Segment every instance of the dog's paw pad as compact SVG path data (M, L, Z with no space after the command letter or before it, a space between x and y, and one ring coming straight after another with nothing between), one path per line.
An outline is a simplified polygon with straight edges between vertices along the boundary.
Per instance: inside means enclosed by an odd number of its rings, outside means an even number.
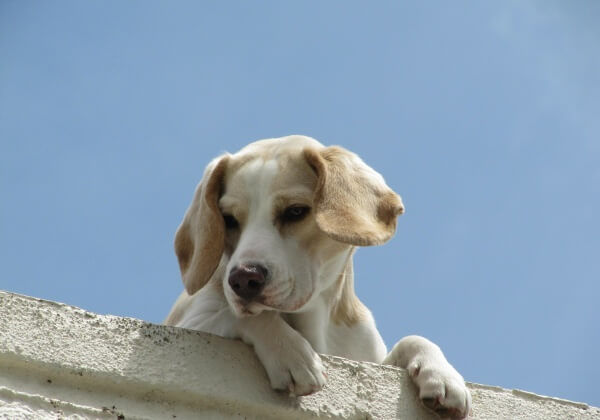
M441 418L446 419L460 420L466 418L469 413L471 402L471 398L470 393L462 378L454 369L448 366L428 366L414 371L413 379L419 388L419 393L422 403L429 409L438 414Z
M458 408L446 407L441 397L429 398L431 397L427 397L421 399L424 405L429 409L435 412L440 418L445 419L458 419L456 420L464 419L468 413Z

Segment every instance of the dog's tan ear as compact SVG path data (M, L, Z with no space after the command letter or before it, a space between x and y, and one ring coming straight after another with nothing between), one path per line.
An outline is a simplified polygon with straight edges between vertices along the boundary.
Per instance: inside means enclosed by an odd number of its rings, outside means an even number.
M186 213L182 222L175 235L175 250L178 260L184 285L188 294L192 295L205 285L211 277L218 266L224 249L225 233L224 219L218 207L218 201L229 156L223 156L212 161L206 169L204 175L197 188L192 202Z
M363 246L382 244L391 238L395 231L397 216L403 213L404 209L401 198L387 186L383 178L356 155L340 147L333 146L319 150L311 148L304 149L304 157L316 173L318 177L313 206L317 223L320 229L337 241L354 245Z

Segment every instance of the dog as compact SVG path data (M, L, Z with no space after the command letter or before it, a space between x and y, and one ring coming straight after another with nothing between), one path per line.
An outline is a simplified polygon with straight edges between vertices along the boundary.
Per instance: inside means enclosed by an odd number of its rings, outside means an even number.
M397 217L405 211L401 198L387 186L382 176L362 161L356 154L337 146L326 147L309 137L296 135L255 141L234 154L225 154L212 160L206 168L192 201L175 235L175 250L185 288L166 319L165 324L197 330L244 341L252 346L265 369L272 388L298 396L319 392L327 380L318 352L356 360L393 365L406 369L418 388L420 401L443 417L462 419L468 415L472 397L461 375L450 365L437 345L420 336L409 336L400 340L389 353L376 327L372 314L355 295L352 258L356 247L383 244L395 233Z

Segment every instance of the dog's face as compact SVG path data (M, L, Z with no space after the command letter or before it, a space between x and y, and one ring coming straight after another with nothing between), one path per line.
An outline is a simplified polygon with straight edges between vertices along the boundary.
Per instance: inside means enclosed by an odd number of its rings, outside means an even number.
M219 264L225 265L222 283L224 294L234 313L239 316L255 315L264 310L295 312L310 308L311 302L332 285L342 272L353 245L379 244L389 239L395 230L396 218L403 210L401 199L387 187L382 177L362 162L356 155L337 147L326 148L314 140L303 136L292 136L284 138L264 140L250 144L238 153L217 158L208 167L176 236L175 245L185 285L189 294L193 294L208 281Z
M318 177L303 157L301 148L282 154L265 154L237 159L233 157L229 163L231 169L226 175L222 195L219 201L219 208L225 220L225 254L229 259L223 286L227 300L237 314L255 314L264 309L274 309L285 312L299 311L315 296L330 285L322 283L321 279L331 277L322 272L338 269L335 262L347 253L348 245L333 240L318 227L314 216L313 203Z

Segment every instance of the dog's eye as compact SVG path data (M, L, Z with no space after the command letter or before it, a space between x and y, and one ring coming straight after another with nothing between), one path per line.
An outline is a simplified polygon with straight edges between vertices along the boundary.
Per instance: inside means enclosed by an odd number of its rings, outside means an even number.
M228 214L224 214L223 216L225 223L226 228L229 229L234 229L239 227L239 222L236 220L234 216Z
M307 206L295 205L289 207L285 209L281 216L282 222L295 222L301 220L309 213L310 209L311 208Z

